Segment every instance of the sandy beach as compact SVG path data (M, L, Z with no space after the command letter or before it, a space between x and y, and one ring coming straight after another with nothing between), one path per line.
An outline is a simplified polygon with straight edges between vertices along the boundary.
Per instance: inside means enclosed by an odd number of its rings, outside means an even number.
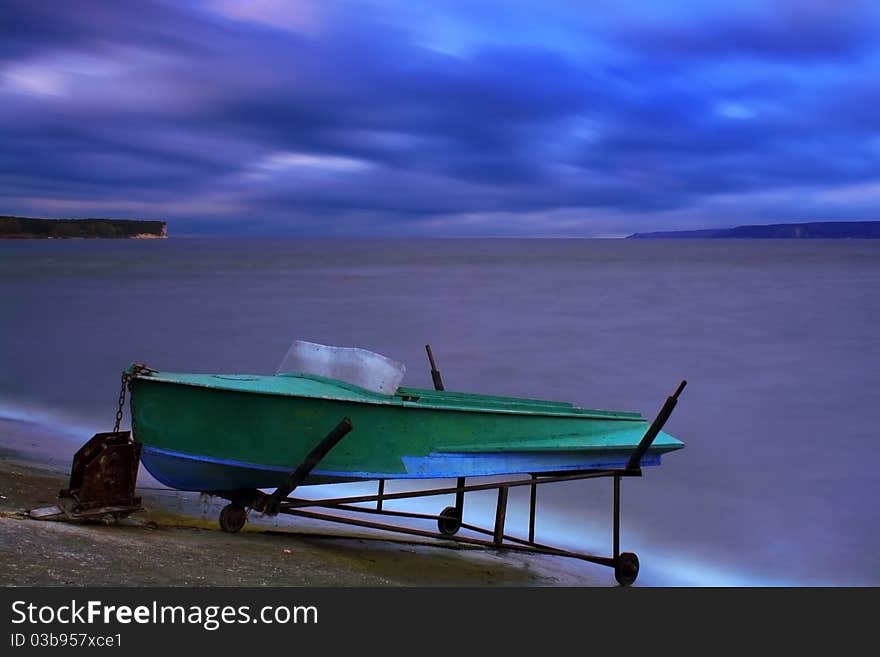
M145 475L139 491L146 509L115 525L33 520L26 515L26 510L53 504L58 490L66 486L69 455L45 447L60 444L39 424L0 420L0 581L1 585L247 586L614 586L612 571L575 560L464 548L458 545L397 540L387 535L296 519L295 523L283 524L274 519L254 519L240 534L232 535L220 531L215 518L224 501L160 488Z

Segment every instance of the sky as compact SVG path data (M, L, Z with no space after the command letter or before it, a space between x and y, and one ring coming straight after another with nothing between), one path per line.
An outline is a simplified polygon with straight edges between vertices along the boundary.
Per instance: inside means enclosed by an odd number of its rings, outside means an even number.
M168 220L171 235L338 236L621 236L632 232L794 221L880 219L880 3L845 0L632 1L486 0L475 2L244 0L69 2L0 0L0 214L53 217L112 217Z

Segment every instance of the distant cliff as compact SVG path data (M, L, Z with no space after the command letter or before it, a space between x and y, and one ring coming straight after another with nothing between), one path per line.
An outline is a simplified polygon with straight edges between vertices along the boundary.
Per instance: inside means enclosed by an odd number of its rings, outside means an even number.
M713 229L640 233L631 234L628 239L686 239L690 238L707 239L751 238L764 239L880 239L880 221L857 221L853 222L818 222L764 225L748 225L725 229Z
M162 221L153 221L110 219L48 219L7 216L0 216L0 239L33 238L121 238L138 239L167 237L167 223Z

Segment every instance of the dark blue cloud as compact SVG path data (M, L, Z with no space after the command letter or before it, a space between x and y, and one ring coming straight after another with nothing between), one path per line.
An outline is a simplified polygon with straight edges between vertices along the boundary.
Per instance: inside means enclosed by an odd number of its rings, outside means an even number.
M777 0L773 2L747 3L701 3L702 15L698 21L677 20L673 22L666 17L638 18L622 26L618 35L632 46L667 57L701 60L710 57L791 59L795 64L804 64L810 60L849 59L876 50L877 22L880 17L876 4L868 0Z
M880 121L875 110L880 99L880 17L869 3L699 3L632 10L598 2L588 15L565 3L453 5L443 10L404 3L239 2L232 0L193 2L38 3L1 1L0 32L0 212L54 216L107 215L168 218L179 231L306 234L608 234L642 229L809 217L854 218L880 201Z

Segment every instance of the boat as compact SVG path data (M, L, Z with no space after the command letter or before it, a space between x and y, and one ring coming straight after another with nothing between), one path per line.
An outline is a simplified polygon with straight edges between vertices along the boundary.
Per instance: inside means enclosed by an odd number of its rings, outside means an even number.
M206 492L279 487L342 418L350 419L351 432L323 458L300 484L320 484L363 480L422 479L564 472L624 468L650 426L640 413L589 409L566 402L397 386L404 368L383 356L365 350L323 346L297 340L288 354L288 365L272 375L179 373L134 367L130 369L133 438L141 445L141 462L158 481L175 489ZM683 443L665 432L658 432L640 460L640 465L659 465L662 454L684 447Z
M637 554L620 551L620 484L623 477L640 477L644 466L659 465L663 454L682 448L683 443L662 430L687 382L683 380L650 424L640 413L589 409L568 402L446 391L430 347L426 344L434 390L401 386L406 367L368 350L295 341L275 374L215 374L170 372L135 363L124 371L113 432L97 433L74 454L69 487L59 493L57 507L36 510L34 517L79 520L121 518L142 509L136 486L139 462L160 482L175 489L207 493L230 501L219 513L220 528L229 534L241 531L252 511L272 516L280 514L497 549L570 557L613 568L616 581L624 587L634 583L640 569ZM535 541L537 488L548 484L609 477L613 483L611 557L577 552ZM376 494L316 499L290 496L300 485L379 480ZM505 529L509 489L529 486L528 539L512 536ZM492 529L464 521L465 493L498 491ZM455 503L436 514L387 507L390 501L454 495ZM386 480L423 480L455 478L455 486L386 492ZM375 514L437 523L437 531L361 519ZM120 431L127 389L130 393L131 431Z

